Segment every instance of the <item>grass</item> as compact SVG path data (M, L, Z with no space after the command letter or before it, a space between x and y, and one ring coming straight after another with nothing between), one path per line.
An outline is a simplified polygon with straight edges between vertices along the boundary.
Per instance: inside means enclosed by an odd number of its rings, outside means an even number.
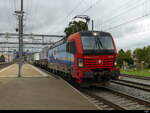
M126 70L128 71L121 70L121 73L124 74L132 75L141 76L150 77L150 71L149 73L150 69L144 69L143 71L139 70L133 71L135 70Z

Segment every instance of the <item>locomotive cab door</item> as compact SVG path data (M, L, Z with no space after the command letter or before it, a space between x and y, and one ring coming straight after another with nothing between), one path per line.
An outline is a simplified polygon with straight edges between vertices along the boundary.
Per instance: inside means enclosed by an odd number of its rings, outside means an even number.
M73 41L69 42L67 44L67 54L68 66L71 73L73 71L74 61L74 55L76 52L75 42Z

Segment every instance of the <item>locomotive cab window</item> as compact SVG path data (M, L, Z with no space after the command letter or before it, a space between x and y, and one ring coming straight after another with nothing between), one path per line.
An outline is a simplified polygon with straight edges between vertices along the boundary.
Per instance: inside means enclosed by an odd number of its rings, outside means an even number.
M75 42L69 42L68 41L67 46L66 48L68 49L66 49L68 53L70 53L75 54L76 52Z
M114 53L114 49L113 40L111 36L110 35L106 35L100 34L102 35L85 35L81 36L82 43L83 49L84 56L85 55L113 55Z
M86 50L113 50L114 49L113 44L112 38L109 36L82 36L83 49Z

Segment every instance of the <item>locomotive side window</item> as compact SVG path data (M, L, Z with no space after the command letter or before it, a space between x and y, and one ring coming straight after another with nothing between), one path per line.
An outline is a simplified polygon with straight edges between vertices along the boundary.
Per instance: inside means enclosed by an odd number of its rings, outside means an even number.
M74 54L76 53L76 51L75 42L68 42L67 45L66 49L67 47L66 51L67 49L67 52Z

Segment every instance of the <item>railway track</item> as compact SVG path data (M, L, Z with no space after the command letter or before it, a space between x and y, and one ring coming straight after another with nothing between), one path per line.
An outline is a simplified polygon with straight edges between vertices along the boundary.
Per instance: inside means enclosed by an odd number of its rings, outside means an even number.
M150 85L137 82L130 81L126 80L120 80L116 81L111 81L111 83L113 83L121 85L130 87L138 89L145 91L146 91L150 92Z
M0 64L0 70L12 64L13 63L6 63L4 64Z
M141 100L141 99L130 96L121 92L116 91L108 88L104 88L103 90L101 89L97 89L93 90L89 89L80 89L80 91L84 94L96 104L101 108L104 110L150 110L150 102L144 101L146 100Z
M89 99L103 110L150 110L150 102L148 102L144 100L134 97L131 96L123 93L121 92L116 91L112 89L104 87L102 88L95 88L95 86L93 90L93 88L81 88L77 86L74 86L74 84L70 84L82 93ZM51 75L55 77L55 78L59 79L60 78L56 75L44 69L37 67L41 70L49 74L53 74Z
M150 80L150 77L139 76L133 75L122 74L123 77L133 78L138 79L146 80Z

